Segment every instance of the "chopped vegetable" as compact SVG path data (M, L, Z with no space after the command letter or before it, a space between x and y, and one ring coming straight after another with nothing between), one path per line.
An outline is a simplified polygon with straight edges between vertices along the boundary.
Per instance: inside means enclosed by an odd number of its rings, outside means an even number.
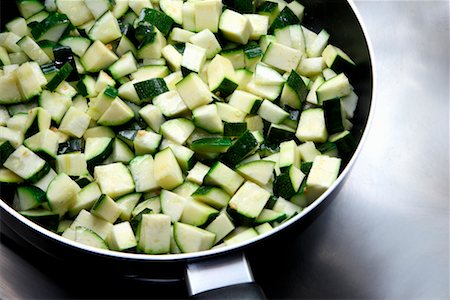
M205 1L162 0L156 1L89 1L57 0L53 6L39 1L17 1L21 16L6 24L7 31L0 34L0 185L16 186L12 206L29 219L67 238L92 247L149 254L187 253L235 244L267 232L299 213L328 189L338 177L342 162L356 147L351 121L359 99L348 76L355 63L343 50L329 43L330 35L325 29L314 33L301 23L305 8L296 1L209 0Z

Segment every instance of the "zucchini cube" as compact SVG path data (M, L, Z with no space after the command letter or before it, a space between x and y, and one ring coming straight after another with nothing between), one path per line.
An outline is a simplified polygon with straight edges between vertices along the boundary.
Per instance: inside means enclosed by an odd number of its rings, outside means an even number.
M194 11L195 31L199 32L205 29L208 29L216 34L218 32L219 24L219 20L221 19L222 9L223 5L221 0L206 0L204 1L196 1L194 4Z
M253 31L252 26L248 18L243 15L228 9L226 9L222 14L220 19L219 28L227 40L246 45Z
M109 246L112 250L121 251L135 247L137 243L136 239L129 222L126 221L121 223L114 225L111 232L108 236L107 241Z
M103 193L109 196L114 199L134 191L135 185L129 170L124 164L120 163L115 163L101 166L96 166L94 170L94 177L98 183Z
M102 195L94 204L91 210L91 213L103 219L108 222L113 223L117 220L120 215L122 211L120 206L112 199L108 196L106 195Z

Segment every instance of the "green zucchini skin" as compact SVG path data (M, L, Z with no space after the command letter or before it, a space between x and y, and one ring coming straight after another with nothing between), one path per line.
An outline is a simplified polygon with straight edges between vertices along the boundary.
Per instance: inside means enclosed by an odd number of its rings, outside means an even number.
M160 78L156 78L145 81L136 83L135 82L134 86L138 95L142 102L143 101L149 101L153 99L155 97L168 91L169 91L166 84L164 80Z
M270 27L268 31L269 34L273 34L275 30L275 29L282 28L287 27L285 26L291 25L298 24L299 20L297 16L293 13L291 9L290 9L286 6L275 19Z
M233 168L243 160L250 154L258 147L258 143L255 137L250 131L245 131L247 132L243 133L221 158L222 162L229 166Z

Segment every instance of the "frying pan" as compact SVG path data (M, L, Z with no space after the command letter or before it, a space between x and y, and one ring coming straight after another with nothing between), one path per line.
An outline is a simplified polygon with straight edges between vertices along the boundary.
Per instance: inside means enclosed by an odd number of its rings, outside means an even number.
M244 252L261 249L269 243L274 243L281 239L286 239L306 226L323 210L339 190L361 150L372 115L374 84L374 70L371 46L353 1L341 0L304 0L300 1L305 7L305 14L302 24L316 32L323 28L331 34L330 42L345 51L356 63L356 67L347 74L360 100L353 119L354 127L352 131L357 141L358 146L352 155L343 160L342 172L334 184L319 198L299 214L268 233L235 245L196 253L165 255L155 255L124 253L98 249L73 242L43 228L30 221L11 208L12 197L10 192L4 188L0 192L0 214L3 225L43 252L59 259L74 262L80 266L101 266L105 271L109 268L115 272L138 278L144 278L150 282L163 282L185 278L190 295L199 298L228 298L251 299L264 298L263 292L254 281ZM0 5L0 29L3 30L5 24L18 14L15 2L1 0Z

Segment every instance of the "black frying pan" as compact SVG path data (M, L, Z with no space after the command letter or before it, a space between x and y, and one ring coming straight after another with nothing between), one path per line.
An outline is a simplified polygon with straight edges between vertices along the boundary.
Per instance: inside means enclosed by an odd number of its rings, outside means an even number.
M359 145L353 155L344 160L342 173L330 189L300 214L268 233L234 246L197 253L158 256L154 255L123 253L101 250L79 244L65 239L31 222L10 208L11 198L5 188L0 193L1 221L6 228L1 230L12 230L26 241L46 253L62 261L70 261L72 265L84 267L92 270L99 266L106 273L110 270L115 273L146 279L151 282L167 282L180 280L186 277L190 294L197 297L238 298L254 298L263 297L263 293L252 280L251 273L243 253L247 251L256 251L271 243L275 243L281 239L288 239L294 231L300 230L320 212L338 191L362 147L362 143L371 115L374 82L373 59L367 37L353 3L345 0L301 0L306 12L302 24L316 32L324 27L331 35L331 43L341 48L350 55L357 65L348 75L360 99L353 121L353 132ZM14 1L0 0L0 28L3 32L6 23L18 14ZM214 275L219 274L218 280L223 284L214 285ZM231 276L226 276L227 266L233 271Z

